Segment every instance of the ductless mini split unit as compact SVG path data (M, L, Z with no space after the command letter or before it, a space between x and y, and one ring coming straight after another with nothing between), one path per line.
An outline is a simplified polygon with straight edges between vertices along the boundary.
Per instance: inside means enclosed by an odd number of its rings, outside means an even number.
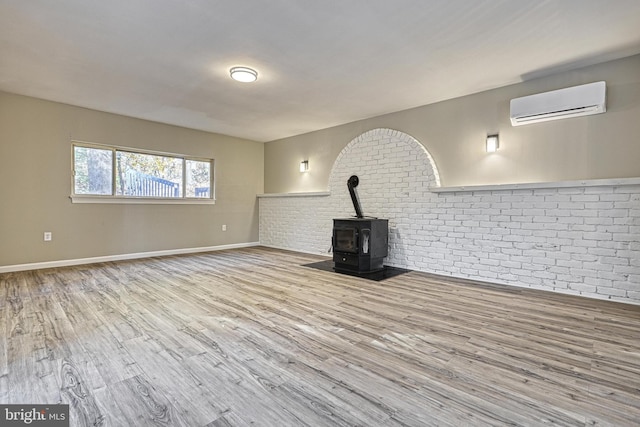
M605 81L601 81L588 84L512 99L510 106L510 118L513 126L517 126L534 123L583 116L604 113L606 109L606 85Z

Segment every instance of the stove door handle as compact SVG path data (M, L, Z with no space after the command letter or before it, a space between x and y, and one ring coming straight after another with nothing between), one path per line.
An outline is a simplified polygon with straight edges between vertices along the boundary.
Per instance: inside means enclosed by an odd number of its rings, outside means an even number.
M363 229L361 230L362 234L362 253L364 254L368 254L369 252L370 231L370 229Z

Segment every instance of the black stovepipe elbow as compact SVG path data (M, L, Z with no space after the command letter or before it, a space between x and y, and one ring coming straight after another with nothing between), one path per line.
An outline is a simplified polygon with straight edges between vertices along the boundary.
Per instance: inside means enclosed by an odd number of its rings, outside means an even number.
M359 179L357 175L352 175L347 182L348 189L353 203L357 218L363 218L362 210L355 191L355 187L357 187L359 183Z

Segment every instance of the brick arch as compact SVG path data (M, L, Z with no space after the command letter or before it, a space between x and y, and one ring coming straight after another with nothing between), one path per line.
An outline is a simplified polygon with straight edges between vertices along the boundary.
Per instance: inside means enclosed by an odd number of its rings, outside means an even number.
M330 199L327 204L332 218L350 216L355 214L346 184L348 177L357 174L361 181L357 191L364 215L389 219L389 236L390 254L386 261L386 265L407 266L407 256L412 253L411 245L415 243L415 227L427 212L424 208L436 196L428 190L441 184L436 165L431 156L422 144L408 134L390 129L373 129L353 139L341 152L333 165L329 181Z
M433 158L426 148L415 138L405 133L396 130L385 128L376 128L363 133L349 142L336 158L329 176L328 188L330 192L335 189L337 184L342 181L346 182L343 172L347 169L353 170L355 174L368 165L379 163L381 152L386 156L394 157L398 156L403 157L403 153L410 152L413 160L413 156L416 160L412 166L423 170L423 176L428 178L429 187L440 187L440 179L437 167ZM358 162L362 162L361 167L357 167Z

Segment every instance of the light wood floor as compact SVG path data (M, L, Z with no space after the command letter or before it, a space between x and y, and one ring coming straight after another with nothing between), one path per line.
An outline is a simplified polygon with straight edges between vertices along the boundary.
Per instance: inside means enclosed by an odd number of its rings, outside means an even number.
M368 426L603 425L628 426L640 424L640 307L507 287L481 285L413 272L378 283L300 266L322 258L263 248L248 249L4 274L0 275L0 403L70 403L72 426L245 426Z

